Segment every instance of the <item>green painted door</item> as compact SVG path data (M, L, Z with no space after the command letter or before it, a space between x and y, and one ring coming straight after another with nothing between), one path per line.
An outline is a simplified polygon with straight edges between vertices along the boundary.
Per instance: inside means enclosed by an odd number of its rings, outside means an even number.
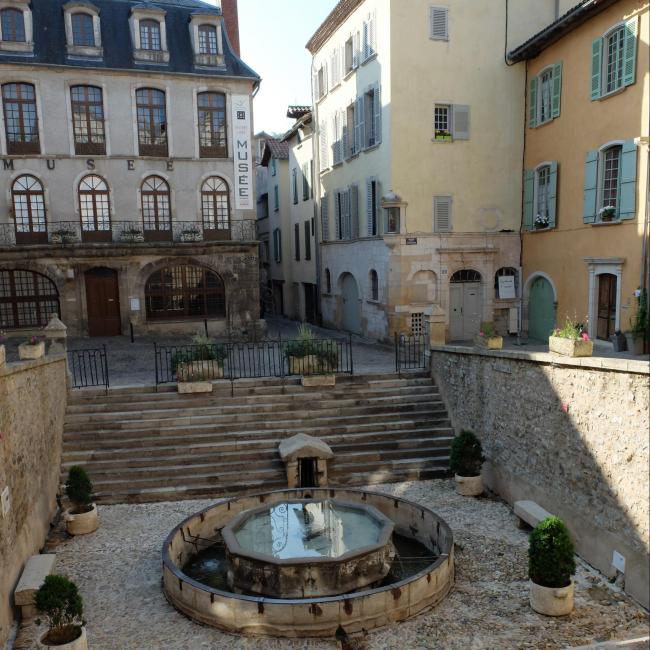
M531 287L529 299L529 337L541 341L547 341L548 337L554 329L555 325L554 295L552 287L549 281L542 277L537 277L533 282Z

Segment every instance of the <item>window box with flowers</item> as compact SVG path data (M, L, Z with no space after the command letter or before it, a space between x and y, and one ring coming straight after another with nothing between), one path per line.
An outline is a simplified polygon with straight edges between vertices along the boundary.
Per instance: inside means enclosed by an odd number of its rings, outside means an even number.
M33 336L18 346L19 358L22 360L35 360L43 357L45 353L45 344L43 337Z
M600 208L599 213L599 217L601 222L612 222L616 220L616 210L615 206L607 205Z
M574 322L567 318L565 324L562 328L556 328L553 333L549 338L549 351L565 356L574 357L583 357L592 356L593 352L593 343L585 330L584 325Z
M499 335L497 333L492 322L482 322L479 333L475 338L474 343L479 347L497 350L503 348L503 338Z
M182 230L180 234L180 240L183 242L195 242L202 241L203 238L202 233L197 227L190 227Z
M139 243L144 242L145 238L142 229L135 227L128 227L121 231L120 237L121 241L126 242Z
M78 236L74 229L67 228L61 228L52 232L50 238L50 242L54 244L65 244L74 243L78 241Z
M535 217L534 224L534 230L540 230L549 229L550 225L549 217L545 215L539 214Z
M434 140L437 141L452 141L452 136L451 132L445 129L435 129Z

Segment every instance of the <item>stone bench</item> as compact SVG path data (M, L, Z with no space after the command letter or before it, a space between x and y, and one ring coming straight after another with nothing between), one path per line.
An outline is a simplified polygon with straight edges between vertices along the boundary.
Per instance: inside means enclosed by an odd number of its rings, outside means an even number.
M519 528L525 528L529 526L534 528L539 522L552 515L534 501L526 500L514 502L514 513L518 518L518 522Z
M38 612L34 604L35 594L43 583L46 576L52 573L56 558L56 554L40 554L31 556L26 563L19 581L14 591L14 598L15 604L21 608L22 620L25 621L34 618Z

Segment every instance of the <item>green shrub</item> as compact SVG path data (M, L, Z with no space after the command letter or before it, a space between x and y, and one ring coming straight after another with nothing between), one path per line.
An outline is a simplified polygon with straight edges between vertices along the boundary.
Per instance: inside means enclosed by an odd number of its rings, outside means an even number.
M192 339L192 345L175 353L171 357L171 365L174 373L176 372L179 365L183 363L190 363L196 361L216 361L218 366L223 366L227 353L226 347L220 343L215 343L213 339L205 335L197 334Z
M462 431L459 435L454 438L451 444L450 465L451 470L457 475L466 477L479 476L481 472L481 468L485 459L482 452L482 446L480 441L472 431Z
M495 328L493 322L482 322L480 326L480 335L488 338L492 338L498 336Z
M82 467L78 466L72 466L69 471L68 477L65 486L66 495L71 502L78 508L89 505L92 501L92 495L93 487L88 475Z
M296 339L287 343L284 348L284 353L287 358L291 357L302 358L312 355L316 357L321 366L329 366L329 368L336 368L338 361L338 355L334 343L327 341L320 341L315 339L314 335L307 325L299 325Z
M647 294L647 289L642 289L639 297L637 300L637 309L634 318L630 318L630 331L636 339L644 336L648 328L648 322L649 316Z
M529 578L538 585L554 588L560 588L568 586L576 569L574 554L574 547L565 524L558 518L553 516L545 519L538 524L531 533L529 543Z
M82 598L75 583L63 576L57 575L47 575L44 582L35 594L35 605L38 611L43 614L47 621L49 628L45 641L53 645L58 645L71 642L80 635L80 626L84 624L82 619L83 611L83 605Z

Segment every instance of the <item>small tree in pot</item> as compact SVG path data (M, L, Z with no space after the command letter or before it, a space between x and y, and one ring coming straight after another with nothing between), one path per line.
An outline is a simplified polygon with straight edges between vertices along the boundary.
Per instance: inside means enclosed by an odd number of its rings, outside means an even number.
M485 459L483 455L481 442L473 432L465 430L454 438L451 445L450 466L455 475L456 489L459 494L466 496L479 496L483 491L481 472L482 465Z
M43 614L47 621L49 630L40 638L39 647L44 648L53 646L70 650L87 650L86 632L82 618L83 610L83 602L76 585L64 576L56 575L48 575L35 595L35 605L38 611Z
M66 495L73 506L64 512L68 533L74 535L87 534L95 531L99 525L99 520L96 506L92 501L92 495L93 487L89 477L85 470L79 466L72 466L69 471L68 478L65 485Z
M565 524L557 517L547 517L535 527L530 536L529 553L530 604L535 611L550 616L559 616L569 614L574 608L574 584L571 577L575 572L574 547Z

